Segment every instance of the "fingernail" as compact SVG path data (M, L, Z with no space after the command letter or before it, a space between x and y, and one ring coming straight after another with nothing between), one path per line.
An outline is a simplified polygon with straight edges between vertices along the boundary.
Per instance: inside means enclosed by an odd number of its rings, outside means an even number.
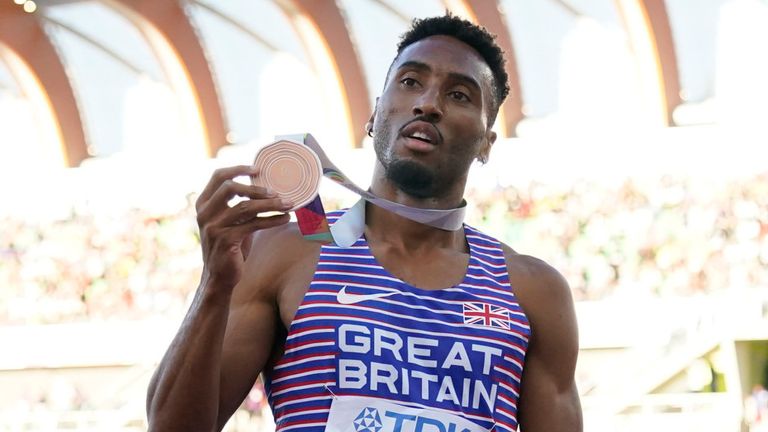
M293 204L290 200L284 199L280 199L281 203L284 207L292 207L293 205Z

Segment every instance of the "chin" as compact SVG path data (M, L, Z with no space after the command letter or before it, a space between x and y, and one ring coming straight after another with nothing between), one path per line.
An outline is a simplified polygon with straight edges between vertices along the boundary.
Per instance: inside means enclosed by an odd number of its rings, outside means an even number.
M386 168L387 178L391 181L401 190L409 195L419 199L434 197L436 191L435 189L436 177L434 172L423 164L410 158L404 158L391 161Z

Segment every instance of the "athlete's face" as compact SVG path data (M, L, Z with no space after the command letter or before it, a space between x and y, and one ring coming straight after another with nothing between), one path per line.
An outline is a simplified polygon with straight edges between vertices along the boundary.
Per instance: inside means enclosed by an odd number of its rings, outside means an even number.
M489 67L474 49L457 39L446 36L432 36L408 46L392 64L383 93L379 99L372 117L375 151L388 179L404 192L417 198L439 198L448 194L458 186L463 190L469 168L474 158L486 158L496 137L488 122L488 111L492 94L492 74Z

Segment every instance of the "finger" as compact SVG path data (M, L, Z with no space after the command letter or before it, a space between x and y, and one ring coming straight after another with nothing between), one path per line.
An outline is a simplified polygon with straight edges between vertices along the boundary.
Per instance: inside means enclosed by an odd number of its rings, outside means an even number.
M201 193L198 198L198 203L203 203L209 200L214 193L218 190L223 183L236 177L241 176L249 175L249 176L257 174L258 170L254 166L248 165L239 165L235 166L220 168L214 171L208 183Z
M286 212L293 207L293 203L287 200L278 198L270 199L253 199L240 202L227 211L222 217L219 222L222 226L239 225L249 222L255 218L260 217L260 214L268 212Z
M243 184L230 179L223 182L210 198L207 202L201 203L198 208L198 220L207 220L233 206L230 206L230 201L237 196L252 200L275 199L277 194L263 187Z
M242 224L233 226L231 229L232 234L241 238L246 236L249 234L259 230L271 228L288 223L290 220L290 215L286 213L269 216L257 217Z

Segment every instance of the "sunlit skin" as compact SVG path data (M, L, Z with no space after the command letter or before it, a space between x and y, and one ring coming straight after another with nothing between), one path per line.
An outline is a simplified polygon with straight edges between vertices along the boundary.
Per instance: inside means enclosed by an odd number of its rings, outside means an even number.
M371 186L377 195L413 206L429 208L451 208L459 205L463 197L469 167L475 159L487 156L496 138L488 123L488 111L490 104L492 75L490 69L477 52L462 42L447 36L432 36L410 46L403 51L392 66L383 92L371 117L377 161ZM387 179L386 173L388 165L409 162L433 175L434 183L428 196L417 197L409 194ZM435 133L437 142L429 144L403 136L403 128L422 129L428 134Z
M379 196L414 207L447 209L459 206L462 202L470 165L478 158L486 158L497 136L488 124L492 76L490 69L475 50L461 41L445 36L432 36L407 47L391 66L383 92L369 121L372 126L377 159L371 189ZM371 248L385 266L397 269L408 268L400 264L402 259L414 258L413 253L423 251L418 259L442 263L437 270L451 278L446 282L435 282L416 279L417 275L398 270L394 273L405 280L432 288L449 286L461 280L468 258L463 231L451 232L433 229L368 204L366 237L371 240ZM399 170L406 178L415 174L432 178L430 185L417 197L392 179L392 170ZM416 131L430 136L431 144L405 136ZM378 242L380 233L387 233L387 242ZM378 228L397 226L393 231Z
M234 183L234 177L259 174L250 166L234 166L215 172L196 204L205 268L192 306L151 381L146 402L151 431L219 431L243 401L259 373L272 367L283 352L286 334L312 280L318 260L320 244L306 241L286 216L260 216L267 211L284 211L292 206L259 187ZM371 189L379 196L415 207L452 208L461 205L470 165L478 158L486 159L496 137L488 123L492 82L489 68L476 51L464 43L447 36L431 36L406 47L391 68L386 85L367 126L373 126L377 159ZM519 254L502 244L512 289L531 324L532 336L524 367L517 417L524 432L581 432L581 414L574 379L578 340L570 288L558 272L540 260ZM391 274L421 289L440 289L456 285L467 271L468 253L463 230L445 231L414 222L367 204L365 235L375 259ZM249 198L231 208L226 203L236 195Z

